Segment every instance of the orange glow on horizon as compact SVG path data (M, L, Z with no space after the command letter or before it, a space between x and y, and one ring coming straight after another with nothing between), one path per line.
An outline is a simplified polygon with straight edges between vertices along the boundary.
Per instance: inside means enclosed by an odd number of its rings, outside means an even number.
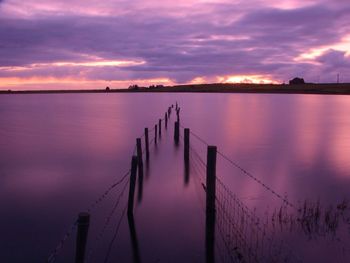
M129 85L136 84L140 86L159 85L157 84L166 85L175 85L179 84L168 78L135 79L117 80L105 81L107 80L92 80L82 77L78 78L70 77L39 77L35 76L33 77L0 77L0 89L5 90L11 89L18 90L53 89L102 89L108 86L111 88L128 88ZM220 83L224 83L271 84L277 84L278 82L267 76L259 75L230 75L232 76L218 77L209 79L205 77L197 77L188 83L191 84L202 84L218 82ZM17 67L13 68L4 69L6 70L13 71L22 69Z
M306 61L311 62L318 57L323 55L325 53L330 50L333 50L345 52L345 56L349 57L350 55L350 35L347 35L338 43L332 45L315 48L309 50L301 54L293 60L297 62L301 62ZM316 63L318 62L313 62Z
M232 76L220 77L217 78L218 82L223 83L228 83L247 84L278 84L278 81L274 80L268 76L260 75L230 75Z
M66 89L64 90L73 89L104 89L107 85L111 88L128 88L128 86L132 84L136 84L140 86L146 86L156 84L171 85L175 84L170 79L166 78L145 79L123 80L116 80L110 81L100 80L96 80L69 78L42 77L21 78L12 77L8 77L4 78L0 78L0 89L3 90L13 89L16 90L35 90Z

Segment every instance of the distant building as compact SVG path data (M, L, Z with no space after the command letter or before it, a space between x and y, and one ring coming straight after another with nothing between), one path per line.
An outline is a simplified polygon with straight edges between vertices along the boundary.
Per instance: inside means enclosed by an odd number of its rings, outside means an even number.
M290 83L288 84L292 85L305 84L305 82L303 78L295 77L297 78L294 78L288 82Z

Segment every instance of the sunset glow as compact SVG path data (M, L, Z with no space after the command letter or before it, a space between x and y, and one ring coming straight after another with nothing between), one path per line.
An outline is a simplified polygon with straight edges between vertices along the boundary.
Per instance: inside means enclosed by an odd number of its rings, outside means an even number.
M350 50L349 13L346 1L316 0L261 1L195 0L180 0L175 3L169 0L130 1L108 0L104 1L86 0L83 6L79 0L64 0L49 2L42 0L0 0L0 77L1 89L22 89L27 84L32 88L37 83L46 83L49 89L71 82L74 87L79 82L81 88L98 87L90 83L96 83L102 88L113 83L113 88L126 88L131 84L146 85L159 84L152 80L161 79L173 84L226 82L231 83L283 83L296 76L302 77L309 82L334 82L338 73L342 82L350 82Z
M263 84L276 84L280 82L271 79L266 76L260 75L236 75L238 76L219 77L218 78L219 82L228 83L241 83L250 84L254 83Z
M350 53L350 35L345 36L347 37L342 38L341 42L337 43L336 44L322 47L314 48L305 53L302 54L297 57L296 60L297 61L309 60L310 61L314 60L323 55L328 51L332 50L336 50L342 52L344 52L346 57L349 59Z

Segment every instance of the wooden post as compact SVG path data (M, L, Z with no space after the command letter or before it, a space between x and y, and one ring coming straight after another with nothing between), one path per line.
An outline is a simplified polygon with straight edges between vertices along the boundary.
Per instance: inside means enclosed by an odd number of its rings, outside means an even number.
M146 158L148 161L149 157L149 139L148 128L145 128L145 140L146 154Z
M178 144L179 140L179 122L175 122L174 131L174 139L176 144Z
M155 144L157 144L157 123L155 126Z
M179 111L180 113L180 109L179 107L176 111L177 117L177 121L180 122Z
M131 166L131 170L129 186L129 190L128 207L128 215L129 217L133 215L134 200L134 196L136 180L136 174L138 161L137 156L133 156L132 159Z
M216 184L216 164L217 146L208 146L207 154L206 185L206 263L215 263L215 223L216 211L215 206Z
M159 137L161 137L161 126L162 128L161 124L162 120L160 118L159 120Z
M217 147L215 146L208 146L207 153L207 157L206 178L206 188L207 193L206 204L207 210L215 211L215 205L216 185L216 165Z
M89 213L81 212L83 213L79 213L78 217L77 226L77 231L76 248L76 252L75 263L84 263L85 261L85 253L89 227L90 217Z
M186 128L184 130L184 152L185 170L185 185L188 185L190 176L190 164L189 166L190 158L190 129Z
M167 129L168 117L167 111L165 114L165 129Z
M142 153L141 138L137 138L137 150L138 168L138 202L140 202L142 201L143 187L143 162Z
M190 130L189 128L185 128L184 131L184 157L185 163L189 164L190 150Z

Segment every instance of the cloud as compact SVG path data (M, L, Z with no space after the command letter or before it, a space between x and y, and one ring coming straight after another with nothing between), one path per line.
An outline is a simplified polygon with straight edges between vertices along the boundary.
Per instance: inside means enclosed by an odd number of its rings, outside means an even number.
M47 77L81 76L88 80L110 81L114 80L167 78L179 83L188 82L198 77L213 79L217 76L236 75L267 75L283 82L296 75L304 76L314 82L321 73L326 78L333 79L333 73L326 73L348 68L348 59L342 50L334 50L313 58L313 61L296 61L297 57L313 48L335 45L341 41L350 23L350 9L346 7L345 2L339 2L339 6L332 1L308 1L302 6L298 5L298 1L290 1L284 6L280 6L278 1L235 1L214 1L210 2L194 1L180 1L178 6L167 0L158 5L159 1L103 1L87 1L82 8L79 1L58 1L53 4L42 1L26 1L25 6L28 11L24 11L17 0L7 0L3 6L4 12L0 24L0 76ZM145 64L122 67L111 66L101 67L84 67L78 64L94 62L99 60L113 60L145 61ZM58 67L56 62L75 62L75 66L69 65ZM7 67L21 67L20 71L9 71ZM37 64L47 64L38 68Z

